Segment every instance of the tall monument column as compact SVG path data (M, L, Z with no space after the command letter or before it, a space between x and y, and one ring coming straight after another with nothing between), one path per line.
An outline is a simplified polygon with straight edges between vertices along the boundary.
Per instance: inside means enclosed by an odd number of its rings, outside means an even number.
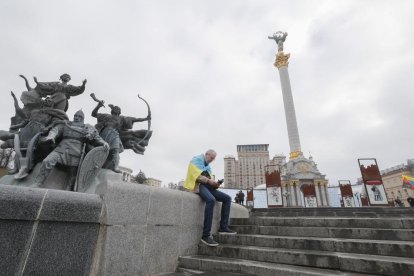
M290 148L290 156L289 161L284 164L284 174L281 176L283 181L287 181L293 186L290 186L291 190L292 206L306 207L328 206L327 194L323 186L319 187L315 187L316 181L323 183L327 182L324 175L320 173L312 157L307 158L303 155L301 147L295 110L288 69L290 54L283 51L283 45L288 34L285 32L278 31L268 38L275 41L278 49L274 66L278 69L279 73L283 98L285 114ZM322 190L316 190L320 188Z
M288 70L288 60L291 54L283 52L283 44L288 34L285 32L278 31L270 37L270 35L268 38L276 41L278 47L278 51L276 55L276 60L274 66L278 68L280 77L282 91L283 97L285 114L287 126L289 142L290 146L290 159L294 159L301 155L302 155L298 128L296 118L294 103L291 88Z

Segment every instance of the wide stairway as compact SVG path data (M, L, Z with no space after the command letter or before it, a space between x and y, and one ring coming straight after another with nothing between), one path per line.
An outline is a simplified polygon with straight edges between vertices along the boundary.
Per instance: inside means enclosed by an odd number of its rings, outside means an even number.
M213 275L228 275L224 272L240 273L250 275L284 275L394 275L403 276L414 275L414 208L394 208L366 207L364 208L293 208L259 209L254 210L249 219L231 219L231 228L239 233L235 235L216 235L215 239L221 244L216 247L208 247L200 242L198 255L179 257L179 271L183 271L187 274L194 274L204 272L217 272Z

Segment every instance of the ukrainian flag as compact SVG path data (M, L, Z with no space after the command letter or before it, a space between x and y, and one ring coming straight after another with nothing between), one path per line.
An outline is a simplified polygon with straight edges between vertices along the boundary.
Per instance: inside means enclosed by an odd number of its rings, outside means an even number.
M209 165L205 163L205 161L204 154L194 156L190 163L188 167L187 176L184 184L184 188L194 191L196 184L196 179L200 176L203 171L207 171L211 176L211 169Z
M403 182L403 186L407 188L409 188L413 190L414 190L414 177L403 175L402 176Z

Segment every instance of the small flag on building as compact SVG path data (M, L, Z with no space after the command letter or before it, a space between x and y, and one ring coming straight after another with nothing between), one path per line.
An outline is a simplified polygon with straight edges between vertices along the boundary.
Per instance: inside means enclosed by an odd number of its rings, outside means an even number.
M403 183L403 187L408 188L414 190L414 177L403 175L402 174Z

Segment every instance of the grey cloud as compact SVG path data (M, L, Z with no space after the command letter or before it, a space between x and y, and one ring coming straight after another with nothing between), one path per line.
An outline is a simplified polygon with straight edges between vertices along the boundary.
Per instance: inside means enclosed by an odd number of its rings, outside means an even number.
M273 67L276 45L266 37L279 29L290 32L284 48L291 53L289 68L303 150L306 154L311 151L321 171L334 183L339 179L356 179L359 175L356 159L363 156L377 157L382 167L398 164L411 157L410 103L414 100L411 91L413 81L411 75L414 64L411 35L414 26L410 23L414 8L410 1L399 1L398 5L385 1L228 1L72 1L66 4L54 1L20 2L0 3L0 31L3 40L0 45L1 75L0 89L6 95L0 103L2 129L8 128L9 118L14 112L8 91L12 90L20 94L25 85L17 75L21 73L47 81L57 80L62 72L71 73L74 85L88 78L86 94L71 99L69 113L70 117L80 106L88 115L95 105L88 94L93 92L108 103L120 105L124 114L146 117L146 106L135 97L139 92L152 106L154 135L144 157L126 151L121 157L123 165L168 182L184 178L188 160L211 147L220 153L213 169L219 177L223 175L223 157L227 154L235 154L237 144L256 143L270 143L271 154L289 152L281 91L277 69ZM145 128L146 124L139 124L134 128ZM87 122L94 123L91 117Z

